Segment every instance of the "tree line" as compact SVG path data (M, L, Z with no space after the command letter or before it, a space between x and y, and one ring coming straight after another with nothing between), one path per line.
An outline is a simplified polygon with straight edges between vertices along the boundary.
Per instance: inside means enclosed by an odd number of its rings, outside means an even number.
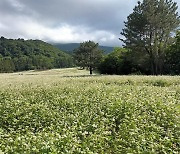
M177 30L180 28L180 16L178 15L177 8L178 8L177 3L170 0L143 0L142 2L138 2L133 11L127 18L127 21L123 23L125 23L125 27L122 31L120 40L124 43L124 48L115 48L113 52L108 55L104 57L99 55L100 51L97 44L91 41L83 42L80 47L74 51L76 61L78 65L86 67L90 69L90 74L92 74L92 69L98 69L100 73L107 74L140 74L155 75L170 74L174 75L176 74L180 74L180 31ZM98 51L97 54L97 59L96 56L96 51Z
M12 72L16 71L33 70L42 70L46 69L57 68L72 67L74 62L73 63L73 58L69 55L63 52L49 44L39 40L34 40L14 39L16 40L11 39L7 39L1 36L0 41L0 72Z
M132 50L125 48L115 48L113 52L103 58L102 58L101 62L98 67L99 71L103 74L118 74L120 75L125 74L125 75L129 74L133 74L154 75L152 71L152 65L150 57L146 53L144 56L141 52ZM162 75L160 74L169 75L179 75L180 73L180 32L177 32L177 34L174 38L174 42L171 46L170 44L165 51L162 69L161 72L157 73L156 75Z

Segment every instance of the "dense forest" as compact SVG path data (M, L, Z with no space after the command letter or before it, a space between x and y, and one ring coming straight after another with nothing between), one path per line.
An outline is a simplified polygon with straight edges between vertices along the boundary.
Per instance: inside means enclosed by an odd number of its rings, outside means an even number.
M14 39L16 40L11 39L7 39L1 36L0 41L0 72L8 72L21 71L35 69L41 70L55 68L59 68L72 67L73 65L73 60L71 56L61 51L57 48L51 45L40 40L34 40Z

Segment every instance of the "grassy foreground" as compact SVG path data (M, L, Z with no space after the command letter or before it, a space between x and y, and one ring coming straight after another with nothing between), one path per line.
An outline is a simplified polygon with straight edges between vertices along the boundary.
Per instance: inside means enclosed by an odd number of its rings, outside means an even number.
M103 76L97 75L89 76L87 71L74 69L67 69L43 71L39 72L34 71L6 74L0 74L0 153L15 153L19 154L30 153L94 153L124 153L179 153L180 147L180 125L179 121L180 105L180 76L160 76L156 77L150 76Z

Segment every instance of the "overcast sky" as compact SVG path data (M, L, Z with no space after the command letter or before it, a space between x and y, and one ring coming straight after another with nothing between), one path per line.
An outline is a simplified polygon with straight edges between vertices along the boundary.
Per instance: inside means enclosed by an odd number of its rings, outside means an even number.
M118 40L121 31L124 26L124 22L129 14L132 13L134 7L137 3L137 0L0 0L0 35L9 38L39 39L50 42L66 43L79 42L90 40L97 42L102 45L113 46L120 46L121 42ZM180 7L180 0L176 0L176 1ZM180 9L177 10L180 12Z

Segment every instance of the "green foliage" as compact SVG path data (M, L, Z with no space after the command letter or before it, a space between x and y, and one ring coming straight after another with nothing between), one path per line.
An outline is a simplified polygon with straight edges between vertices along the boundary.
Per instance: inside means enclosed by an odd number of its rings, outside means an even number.
M49 74L43 77L43 82L38 82L38 76L26 76L22 82L22 76L16 76L13 74L15 81L11 81L4 89L1 83L0 88L0 148L2 152L7 153L99 153L178 153L180 147L179 142L180 130L178 102L179 103L180 81L179 77L165 77L111 76L99 76L80 78L75 77L67 78L60 78ZM40 81L42 81L42 75L39 75ZM16 80L20 77L20 81ZM17 85L12 84L13 82Z
M119 47L113 49L115 50L111 53L105 56L99 67L99 71L103 74L123 74L127 73L125 72L123 71L129 71L131 69L127 69L125 70L125 66L126 68L129 66L125 65L127 66L123 65L126 63L125 58L127 54L128 51L127 50L123 48L117 48ZM130 72L127 72L128 73Z
M180 73L180 31L178 31L175 38L175 43L171 45L167 51L166 60L166 73L179 75Z
M147 56L143 56L133 52L124 48L115 48L113 52L104 57L104 58L99 67L99 71L103 74L150 74L150 72L148 68L149 64L147 58Z
M122 33L121 33L125 38L126 39L121 39L125 44L127 48L131 49L133 51L137 51L141 53L142 55L146 55L146 53L149 57L150 66L151 70L151 74L162 74L164 70L164 65L165 51L167 48L170 43L171 45L171 32L173 32L178 26L179 28L180 21L180 17L178 16L177 9L177 4L171 0L143 0L142 2L138 2L138 5L134 8L134 12L129 15L127 19L127 22L125 22L125 28L124 28Z
M9 72L7 73L12 72L15 70L15 66L11 58L12 57L2 57L4 58L0 58L0 72L4 72L2 73Z
M6 72L21 71L33 69L45 69L56 68L69 67L73 66L73 61L71 56L63 52L49 44L46 43L42 41L36 40L28 40L26 41L22 39L12 40L14 39L7 39L1 36L0 41L0 62L2 66L0 66L0 72ZM10 57L9 61L6 60L2 60L7 58L6 57Z
M74 52L74 57L78 66L85 68L85 67L89 69L90 70L90 74L92 74L93 69L97 68L98 64L100 63L102 58L102 54L103 52L98 47L98 43L96 43L92 41L88 41L81 43L79 48L75 49Z

